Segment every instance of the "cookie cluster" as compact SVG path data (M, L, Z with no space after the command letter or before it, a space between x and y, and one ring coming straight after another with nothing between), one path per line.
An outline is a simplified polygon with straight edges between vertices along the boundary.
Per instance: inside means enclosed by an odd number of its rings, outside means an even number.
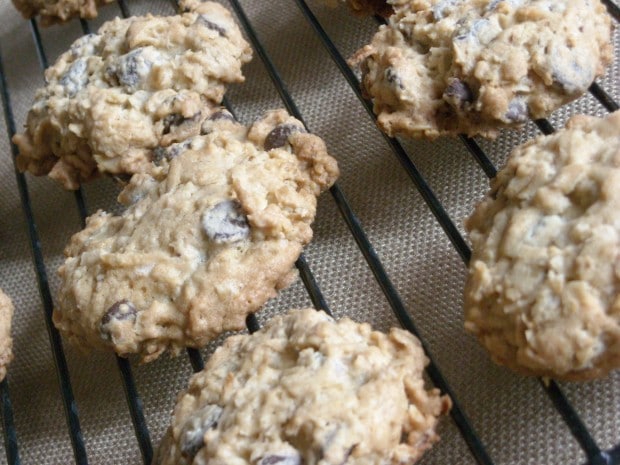
M340 173L335 159L328 154L325 143L284 110L273 110L246 126L220 105L228 84L243 82L242 65L250 60L252 52L228 10L216 3L184 0L179 15L134 17L107 22L95 33L79 39L46 71L46 85L37 92L23 132L13 138L19 149L18 168L36 175L47 175L69 190L105 174L124 184L118 199L125 209L118 215L100 211L86 219L86 227L72 237L66 248L52 321L66 339L80 347L108 349L121 356L138 355L144 363L153 361L166 351L176 354L186 347L201 348L224 332L243 330L247 318L296 279L295 262L311 239L318 195L333 185ZM424 386L423 371L428 362L419 341L405 330L393 329L387 335L347 319L336 321L323 312L305 308L273 319L255 334L229 337L181 396L154 464L228 463L272 464L413 463L440 438L434 431L439 418L450 410L450 398ZM38 5L42 16L72 5L57 20L93 15L95 3L59 1Z
M620 167L620 113L604 118L575 117L558 134L540 137L516 149L492 183L491 191L466 222L473 250L464 297L465 328L480 340L495 361L524 374L571 380L599 378L620 365L620 276L618 272L620 225L618 218L618 171ZM613 60L611 17L600 0L423 0L386 0L394 11L368 44L355 53L349 62L361 70L361 89L372 102L379 126L387 135L432 138L447 135L496 137L502 129L519 127L529 120L544 118L563 105L581 96Z
M37 92L27 119L25 132L13 138L19 149L17 168L38 175L48 175L59 182L67 189L77 189L79 185L104 173L119 176L129 176L138 172L160 172L153 159L157 150L200 134L202 123L222 100L227 84L244 82L241 66L251 59L252 52L228 10L215 2L204 2L182 14L166 17L147 16L113 20L104 24L96 34L86 35L76 41L45 73L46 85Z

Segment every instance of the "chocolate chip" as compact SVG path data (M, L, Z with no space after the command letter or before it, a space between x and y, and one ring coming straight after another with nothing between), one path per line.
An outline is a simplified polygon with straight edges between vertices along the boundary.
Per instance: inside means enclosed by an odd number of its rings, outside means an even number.
M523 100L515 99L509 103L507 112L505 113L505 117L509 122L520 123L527 121L528 117L528 111L526 103Z
M140 79L138 72L138 57L141 52L140 50L135 50L127 55L121 60L119 68L116 71L116 75L120 83L125 86L131 87L136 85Z
M151 160L155 165L160 166L161 166L162 161L163 161L168 158L167 155L167 149L163 147L157 146L151 153Z
M236 121L236 120L232 114L228 111L224 109L217 111L210 115L207 119L211 121L219 121L221 120Z
M205 433L209 430L217 427L220 418L224 410L220 406L209 404L192 413L191 417L186 421L181 431L180 440L181 452L182 456L186 458L191 462L201 448L205 446L204 439Z
M451 78L444 92L444 99L455 106L462 108L467 103L473 102L474 98L472 90L467 83L457 78Z
M344 465L348 460L354 450L357 446L359 444L353 444L345 453L343 459L340 465Z
M271 455L265 455L260 461L260 465L273 465L277 464L282 465L301 465L301 459L299 454L275 454Z
M470 21L458 22L459 27L456 29L455 36L455 41L459 41L470 40L478 42L480 37L487 28L492 27L491 23L489 19L483 18L485 19L479 19L472 22Z
M130 321L135 322L137 311L134 305L126 299L123 299L113 304L104 314L100 322L100 331L104 339L110 339L110 325L116 322Z
M130 320L135 320L136 314L136 310L135 306L131 302L126 299L123 299L113 304L105 313L101 320L101 325L105 325L109 323L113 320L121 321Z
M164 127L163 130L163 134L169 134L172 127L176 127L188 122L194 122L198 120L201 116L201 112L197 112L197 113L190 117L185 117L181 114L178 113L170 114L164 117L163 122Z
M161 53L151 47L146 48L138 48L118 58L117 66L115 68L115 73L120 83L127 88L135 88L142 82L146 81L154 64L162 61Z
M163 134L169 134L171 126L178 126L184 122L185 118L181 114L177 113L173 114L170 114L164 117L163 122L164 127Z
M203 215L202 222L203 227L209 239L219 244L239 241L248 238L250 234L250 228L246 217L241 211L241 207L239 203L233 200L226 200L217 204Z
M226 37L226 29L219 25L209 20L206 16L207 15L199 15L196 21L209 29L216 31L222 37Z
M187 149L191 144L191 139L178 143L172 144L167 147L163 147L159 146L153 149L151 153L151 161L157 166L161 166L162 162L165 160L169 162Z
M225 109L219 109L206 118L203 122L201 126L200 133L202 135L210 134L214 129L214 123L220 121L224 121L235 122L237 121L231 113Z
M288 142L288 138L293 134L299 132L306 132L303 128L294 124L286 123L277 126L269 133L265 139L264 146L265 150L270 150L281 147L285 146Z
M386 69L385 73L385 77L388 82L402 90L404 89L404 86L401 79L394 70L394 69L390 67Z
M86 59L82 58L73 63L65 74L60 78L59 82L64 88L66 93L69 97L73 97L88 84L89 77L87 70L87 63Z

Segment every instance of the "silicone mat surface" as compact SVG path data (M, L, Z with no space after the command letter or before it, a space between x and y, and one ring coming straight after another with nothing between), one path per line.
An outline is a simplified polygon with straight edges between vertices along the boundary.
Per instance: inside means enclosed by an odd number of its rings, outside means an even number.
M259 38L280 73L310 129L325 139L331 154L338 159L342 173L339 184L433 356L495 464L582 464L587 459L537 379L524 378L493 364L474 339L463 331L462 292L466 271L463 261L293 0L247 1L241 2ZM28 235L17 184L4 118L0 118L0 286L12 297L16 308L13 331L15 356L8 375L20 456L24 464L70 464L74 461ZM314 241L305 249L306 258L334 314L365 321L382 330L399 324L329 192L320 199ZM116 360L109 353L83 353L65 343L65 351L89 464L142 464ZM488 188L488 179L459 139L442 138L433 142L402 141L410 156L461 233L463 221ZM0 0L0 47L17 128L22 126L36 89L44 82L29 22L22 19L7 0ZM82 226L74 197L50 179L25 176L52 296L58 285L56 273L66 242ZM177 358L163 357L148 366L130 362L154 446L167 426L177 393L185 387L192 370L186 354ZM620 370L604 380L578 384L564 383L560 385L602 450L620 444ZM258 55L244 69L246 83L229 88L228 98L240 121L250 122L266 110L284 106ZM352 17L345 8L329 9L314 1L308 4L344 58L369 41L377 27L375 19ZM476 463L453 420L446 417L439 428L442 439L419 463L423 464L463 464ZM47 60L52 63L83 32L78 21L40 30ZM512 147L540 133L532 122L523 131L503 133L496 141L478 141L497 167L501 166ZM119 189L107 178L83 186L87 209L91 213L99 209L118 211L115 200ZM289 308L312 305L300 279L258 314L260 322ZM550 120L558 128L574 113L605 114L606 110L589 94L555 113ZM128 1L131 15L174 13L170 2L162 0ZM617 59L599 84L618 100L620 93L620 65ZM122 13L115 2L103 8L99 17L88 24L94 31L104 21ZM201 351L206 358L218 341ZM617 46L620 34L617 28L613 36ZM6 455L0 450L0 463L6 463Z

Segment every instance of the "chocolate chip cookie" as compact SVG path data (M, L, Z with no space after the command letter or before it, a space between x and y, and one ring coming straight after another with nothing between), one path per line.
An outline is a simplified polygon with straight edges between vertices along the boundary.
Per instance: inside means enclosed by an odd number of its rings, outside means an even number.
M339 3L346 3L354 14L362 16L371 15L379 15L386 18L392 14L393 10L391 5L385 0L321 0L328 5L334 7Z
M241 65L251 59L251 50L228 10L214 2L203 2L184 14L167 17L148 16L114 20L104 24L97 34L83 36L46 71L46 86L37 92L34 103L28 114L25 132L13 138L19 149L18 168L36 175L48 175L57 180L67 189L77 189L81 182L88 181L102 172L117 175L128 175L153 169L152 161L149 156L154 148L169 145L192 135L197 135L202 122L210 115L210 107L222 100L227 83L242 82Z
M439 439L434 430L439 417L450 409L450 400L436 389L425 390L422 374L427 361L418 340L408 332L394 328L387 334L372 330L369 324L359 324L347 318L335 321L324 313L311 309L303 309L273 318L259 331L251 335L231 336L211 357L204 370L191 378L188 390L180 395L173 414L172 424L164 438L154 462L158 465L184 465L194 463L226 463L270 465L301 465L357 463L378 464L412 464Z
M490 352L494 360L520 372L562 379L588 379L602 376L620 366L620 114L616 112L604 118L578 116L571 119L565 129L549 136L540 137L517 148L511 155L506 166L493 181L490 193L467 221L473 249L465 292L465 326Z
M11 327L12 318L14 311L14 307L10 298L0 289L0 382L4 379L6 375L8 365L13 358L12 348Z
M361 66L364 92L372 99L379 126L388 134L431 138L462 133L495 137L501 128L518 127L529 119L546 117L558 107L580 96L612 60L611 20L600 0L430 0L424 1L390 0L395 12L373 38L371 43L355 53L349 63Z
M17 10L27 19L40 15L42 25L47 26L55 23L64 22L75 17L90 19L97 16L97 8L102 5L109 3L115 0L12 0L13 3Z
M156 359L166 348L176 353L185 346L200 347L224 331L243 329L247 315L255 311L295 278L294 263L312 236L311 224L315 216L317 195L335 182L339 172L336 161L328 155L323 140L306 132L301 123L282 110L271 111L249 128L233 121L230 114L222 109L204 123L201 135L154 150L154 163L165 167L160 175L135 174L118 199L129 208L118 217L101 211L88 218L86 228L74 236L65 250L66 260L59 270L61 282L52 319L64 336L79 346L109 348L121 355L136 353L145 361Z

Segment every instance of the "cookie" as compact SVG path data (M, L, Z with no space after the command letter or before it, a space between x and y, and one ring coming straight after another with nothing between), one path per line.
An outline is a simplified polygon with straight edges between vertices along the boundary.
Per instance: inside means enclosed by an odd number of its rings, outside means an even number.
M372 330L369 324L359 324L347 318L335 321L323 312L305 308L275 317L255 334L230 336L209 360L204 370L191 378L188 389L179 396L170 427L164 438L154 461L157 465L183 465L192 463L282 465L351 464L412 464L439 439L435 429L439 416L450 410L450 400L436 389L424 389L423 370L428 362L418 340L408 332L394 328L387 334Z
M138 353L145 362L155 359L167 348L176 354L183 346L201 347L224 331L243 329L247 315L254 312L296 277L294 263L312 236L311 224L315 216L317 195L334 183L339 173L336 162L326 151L325 144L319 137L306 133L301 123L282 110L271 111L249 128L233 121L231 115L223 110L204 123L201 135L156 151L155 161L168 165L163 175L135 174L118 199L129 208L121 215L116 216L100 211L88 218L86 228L73 236L65 250L66 260L59 270L61 281L53 317L54 324L71 341L82 347L110 348L121 355Z
M39 14L41 19L40 23L44 26L67 21L75 17L90 19L97 17L97 8L105 4L113 2L115 0L12 0L15 7L27 20Z
M470 233L473 251L465 293L465 326L490 352L495 361L523 373L570 380L588 379L602 376L612 369L620 367L620 142L620 111L603 118L579 116L570 119L566 129L549 136L542 136L517 148L493 181L490 193L465 223Z
M12 318L14 311L14 307L10 298L0 289L0 382L4 379L6 375L8 365L13 358L12 348L11 327Z
M104 24L97 34L83 36L46 71L46 86L37 92L34 103L28 114L25 132L13 138L19 149L18 168L36 175L48 175L57 180L67 189L77 189L81 183L92 179L102 172L114 175L128 175L153 169L150 156L154 148L168 145L198 133L202 122L210 113L210 107L222 100L227 83L242 82L241 65L251 59L251 50L228 10L215 2L204 2L189 12L169 17L148 16L114 20Z
M562 105L580 96L612 60L611 20L600 0L430 0L420 1L390 0L395 12L373 38L371 43L359 50L349 62L362 68L362 89L372 101L380 128L390 136L399 135L433 138L442 135L468 134L495 138L501 129L521 126L530 118L536 119L545 117Z
M336 6L340 3L346 3L354 14L362 16L373 15L379 15L387 18L392 14L393 10L386 0L321 0L326 4L332 7Z

